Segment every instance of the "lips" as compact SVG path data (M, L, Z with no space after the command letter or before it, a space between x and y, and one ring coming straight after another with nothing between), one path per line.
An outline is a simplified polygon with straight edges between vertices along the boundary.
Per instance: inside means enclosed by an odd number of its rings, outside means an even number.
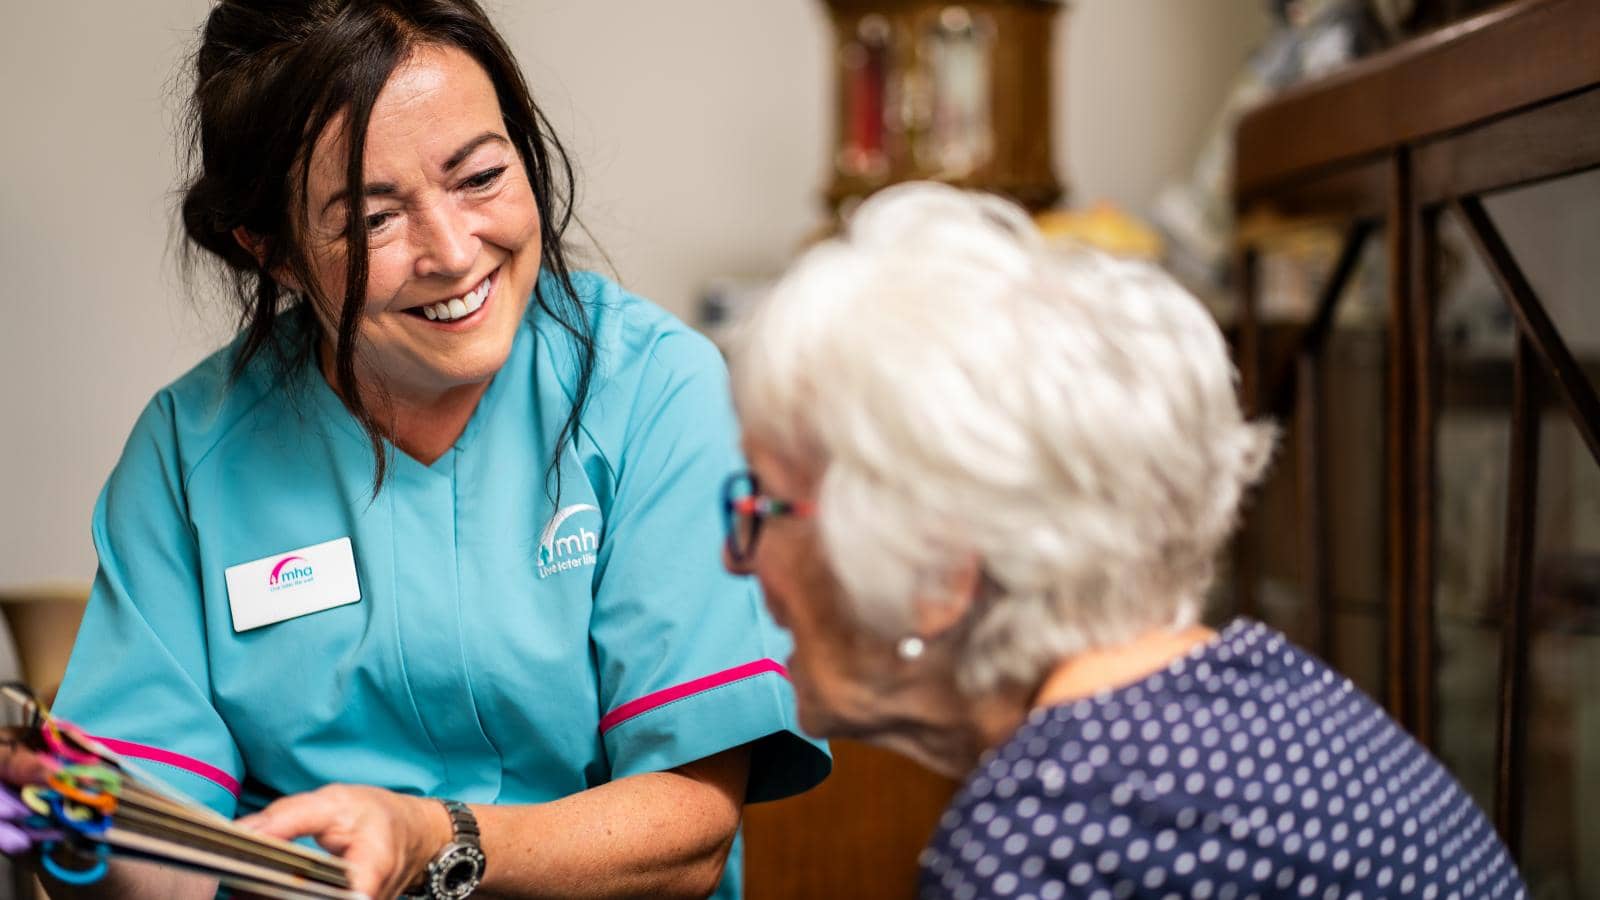
M486 303L492 288L498 269L490 273L471 290L461 296L405 310L409 314L435 322L448 323L462 320L476 313Z
M491 283L488 276L473 289L463 296L422 307L423 313L428 319L438 321L450 321L466 317L479 309L487 298Z

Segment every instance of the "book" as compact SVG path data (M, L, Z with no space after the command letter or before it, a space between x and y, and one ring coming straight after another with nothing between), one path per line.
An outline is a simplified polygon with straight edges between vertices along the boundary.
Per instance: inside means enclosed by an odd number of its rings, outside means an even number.
M40 760L39 772L22 784L0 783L1 851L13 857L31 849L38 854L38 862L53 878L82 885L102 878L111 859L140 860L216 878L221 886L237 893L280 900L360 900L351 889L343 860L318 850L250 831L191 799L133 761L117 754L72 724L53 716L21 685L0 685L0 704L23 723L20 742Z

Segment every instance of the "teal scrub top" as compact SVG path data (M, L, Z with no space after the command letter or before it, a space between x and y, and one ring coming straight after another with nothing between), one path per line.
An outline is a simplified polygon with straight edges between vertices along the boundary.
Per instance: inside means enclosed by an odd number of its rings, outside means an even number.
M573 283L594 327L596 369L578 435L561 450L557 493L545 476L576 387L576 354L567 334L532 302L510 352L455 446L430 466L391 449L387 482L373 498L371 444L313 364L285 373L262 354L232 383L227 376L237 344L219 352L155 396L140 418L93 512L99 570L55 710L224 816L249 812L276 797L342 781L476 803L522 804L554 800L622 777L671 768L751 742L750 802L779 798L814 787L830 770L825 746L802 735L784 668L790 638L768 618L753 580L728 575L721 566L720 481L740 464L723 362L712 346L667 313L594 274L577 273ZM303 309L280 317L279 340L304 340L310 323ZM737 846L718 896L739 895ZM547 274L540 289L560 290Z

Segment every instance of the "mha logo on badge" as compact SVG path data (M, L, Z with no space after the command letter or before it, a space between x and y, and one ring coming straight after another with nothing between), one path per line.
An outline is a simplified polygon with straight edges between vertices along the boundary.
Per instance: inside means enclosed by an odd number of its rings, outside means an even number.
M315 580L315 572L311 563L302 556L290 555L278 561L270 572L267 589L270 593L311 583Z
M538 575L542 579L573 569L596 566L600 539L600 510L595 505L578 504L561 508L552 518L541 536L538 553ZM593 530L585 526L586 522L593 525Z

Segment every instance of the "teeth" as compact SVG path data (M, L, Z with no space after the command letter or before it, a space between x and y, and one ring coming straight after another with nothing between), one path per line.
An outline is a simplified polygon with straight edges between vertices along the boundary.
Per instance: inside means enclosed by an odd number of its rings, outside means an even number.
M451 321L473 313L481 307L487 298L491 284L487 278L473 290L460 297L422 307L422 312L428 319L436 321Z

